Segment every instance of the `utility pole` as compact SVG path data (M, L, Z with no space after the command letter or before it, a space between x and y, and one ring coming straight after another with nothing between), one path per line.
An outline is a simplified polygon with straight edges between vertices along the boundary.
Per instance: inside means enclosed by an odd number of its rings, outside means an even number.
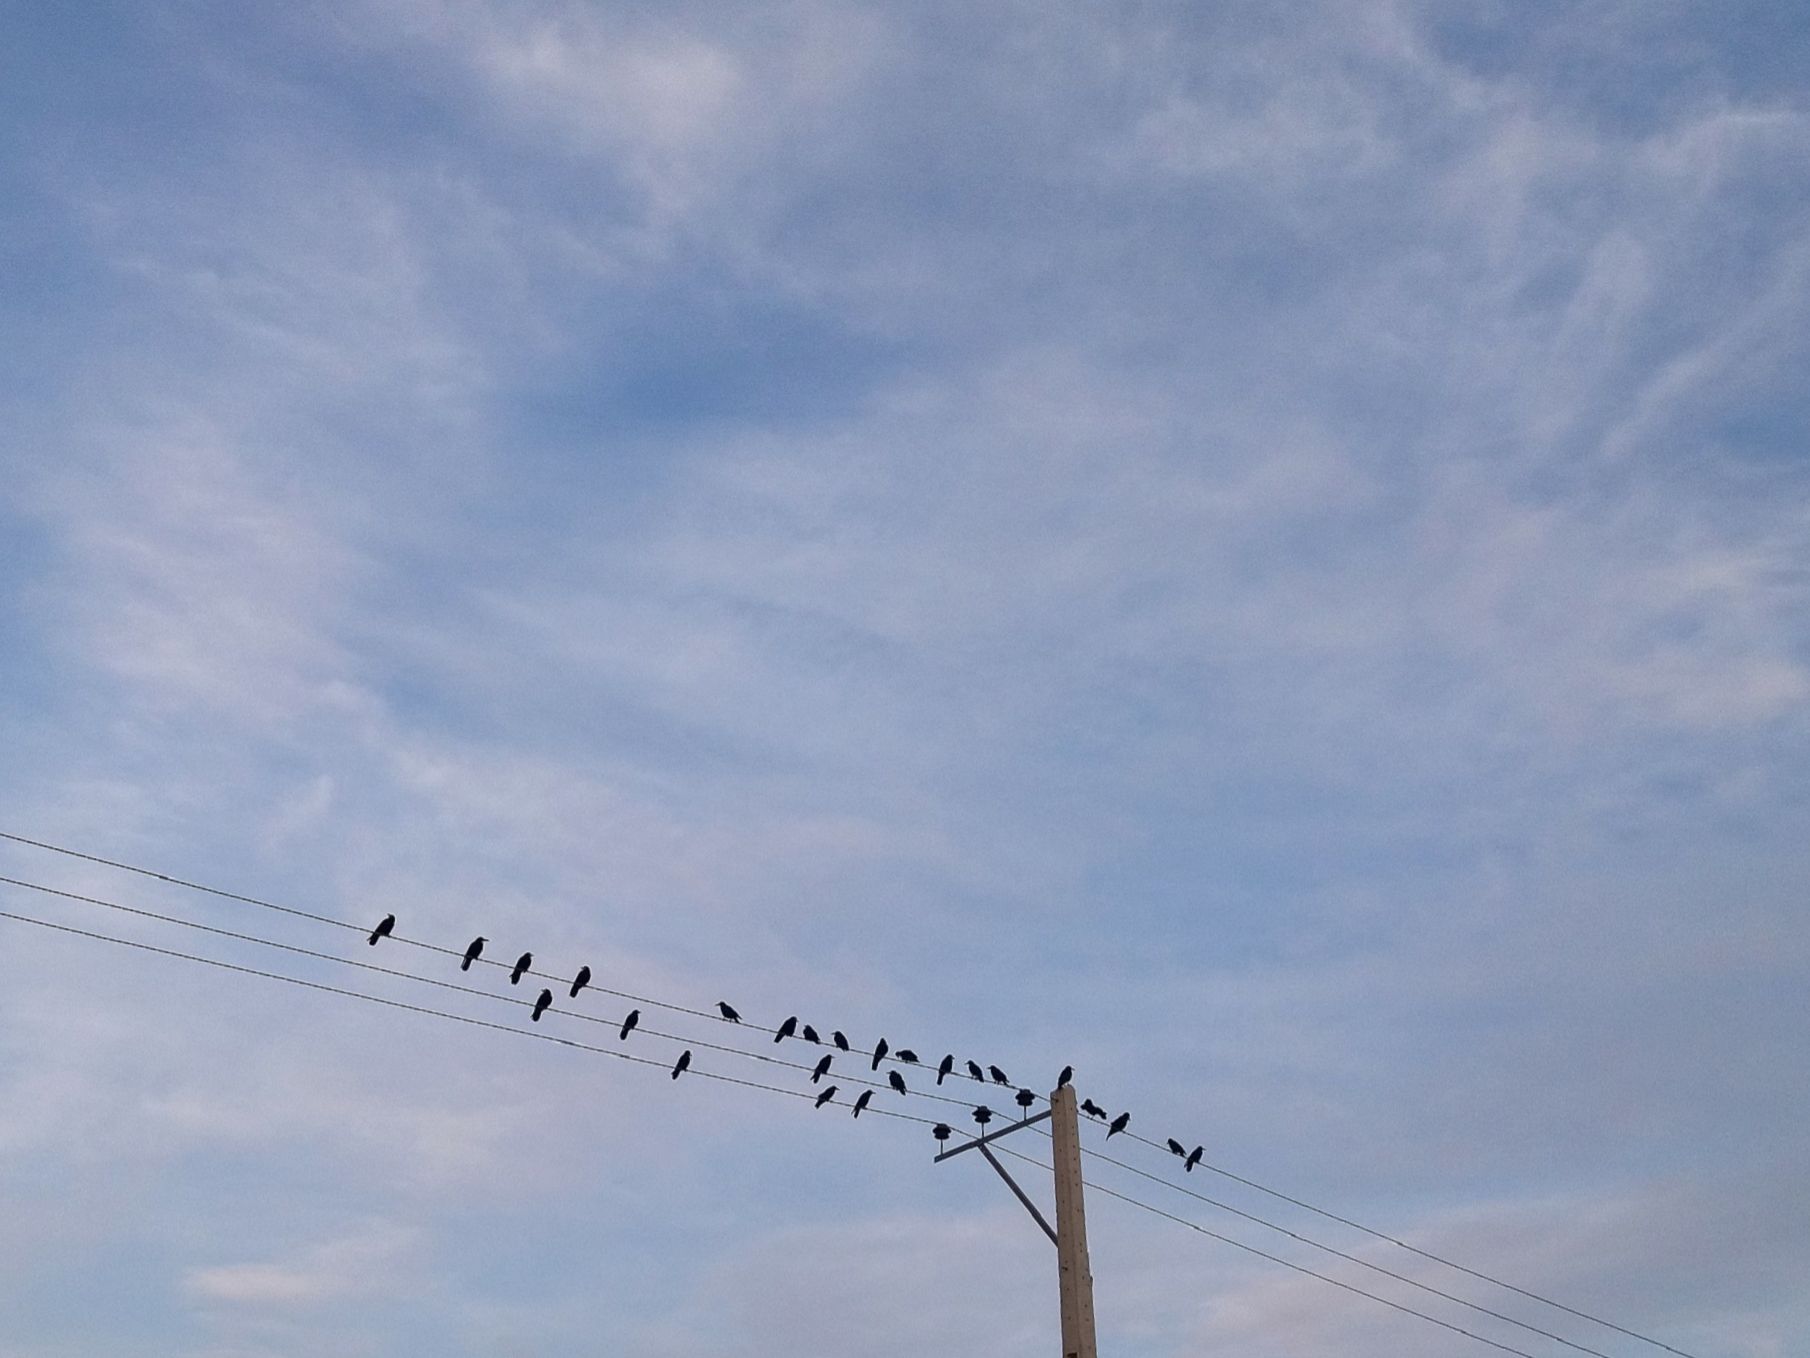
M1077 1106L1073 1087L1061 1086L1050 1095L1050 1109L971 1140L934 1157L937 1163L969 1150L978 1150L1057 1248L1062 1358L1097 1358L1091 1276L1086 1240ZM1053 1166L1057 1225L1053 1228L1029 1196L1014 1180L990 1149L990 1142L1045 1120L1050 1120L1054 1151Z

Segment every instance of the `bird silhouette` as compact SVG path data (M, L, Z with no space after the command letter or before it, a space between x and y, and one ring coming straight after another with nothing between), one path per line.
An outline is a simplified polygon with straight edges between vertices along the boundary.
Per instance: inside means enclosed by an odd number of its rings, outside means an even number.
M569 997L573 998L590 982L592 973L587 964L580 967L572 982Z
M719 1001L717 1006L723 1019L731 1023L740 1023L741 1019L738 1012L726 1002Z
M464 954L461 966L461 971L469 971L471 964L481 955L484 944L489 940L480 936L472 941L468 946Z
M1107 1139L1126 1130L1131 1116L1129 1112L1123 1112L1110 1123Z
M837 1086L831 1085L824 1089L817 1097L814 1102L814 1107L819 1108L834 1098L838 1091Z
M974 1080L984 1082L985 1077L984 1073L979 1065L970 1059L965 1063L967 1071Z
M858 1118L860 1114L868 1105L874 1092L870 1089L865 1089L858 1097L853 1106L853 1116Z
M1089 1098L1083 1098L1081 1105L1081 1110L1089 1115L1103 1120L1106 1116L1105 1110L1096 1104Z
M982 1105L975 1108L972 1115L975 1122L983 1128L993 1119L993 1112L989 1107Z
M678 1076L688 1069L692 1058L692 1052L687 1048L680 1056L670 1072L670 1078L676 1080Z
M881 1038L874 1049L872 1055L871 1069L877 1070L879 1062L884 1058L889 1049L886 1039Z
M901 1049L895 1053L895 1059L901 1062L912 1064L919 1064L919 1059L916 1053L909 1049Z
M387 915L375 928L369 936L367 942L374 947L381 938L389 936L394 928L396 921L394 913Z
M946 1055L939 1064L936 1083L940 1087L945 1077L953 1071L954 1059L952 1055Z
M952 1136L952 1129L947 1123L937 1123L933 1129L933 1137L940 1143L944 1143Z
M630 1033L637 1026L640 1016L638 1009L632 1009L622 1023L619 1033L619 1040L625 1040Z
M838 1049L846 1052L850 1050L850 1046L849 1041L841 1031L832 1031L832 1042Z
M988 1072L995 1083L1008 1086L1012 1083L1009 1078L997 1065L987 1067Z
M533 959L531 952L524 952L517 960L511 972L510 980L512 984L517 984L525 972L531 967Z
M1018 1105L1028 1111L1035 1099L1034 1094L1029 1088L1019 1090L1015 1097Z
M543 988L535 1002L531 1016L532 1020L538 1022L542 1015L551 1004L553 999L552 993L550 989Z
M1072 1080L1074 1071L1072 1066L1065 1066L1060 1073L1057 1082L1057 1088L1061 1088L1070 1084Z
M1185 1157L1186 1153L1186 1149L1177 1141L1173 1138L1166 1138L1166 1144L1168 1149L1173 1155Z
M1186 1158L1184 1166L1185 1171L1190 1172L1201 1160L1204 1153L1204 1145L1198 1145Z
M783 1021L775 1032L774 1039L776 1043L794 1034L797 1028L798 1020L796 1016L792 1016Z
M908 1092L906 1084L900 1073L896 1071L889 1071L888 1080L891 1087L897 1092L902 1095Z
M825 1054L816 1064L812 1071L811 1082L818 1083L829 1070L833 1057L829 1054Z
M816 1044L822 1042L815 1029L810 1024L804 1024L801 1029L801 1035L804 1040Z

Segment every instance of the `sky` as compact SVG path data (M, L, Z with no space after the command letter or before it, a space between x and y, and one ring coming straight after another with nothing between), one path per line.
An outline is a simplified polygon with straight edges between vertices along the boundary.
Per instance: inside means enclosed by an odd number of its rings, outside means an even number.
M618 991L997 1063L1041 1092L1071 1062L1081 1092L1232 1172L1703 1358L1810 1355L1810 834L1810 12L1793 3L1496 2L636 5L535 0L310 0L286 4L8 4L0 82L0 829L253 896L458 949L475 934ZM635 1053L648 1067L0 919L0 1358L605 1353L634 1357L1056 1352L1054 1251L982 1163L933 1164L925 1126L713 1081L665 1078L674 1042L609 1031L624 1001L562 995L538 1028L496 1003L0 884L1 910ZM1498 1351L1094 1191L1087 1211L1102 1351L1130 1358L1441 1358ZM1169 1181L1614 1358L1664 1352L1129 1141L1089 1181L1536 1356L1569 1349L1177 1193ZM0 874L448 981L455 960L8 842ZM798 1072L699 1048L695 1068L810 1089ZM879 1106L963 1121L918 1075ZM645 1027L722 1043L723 1024L647 1009Z

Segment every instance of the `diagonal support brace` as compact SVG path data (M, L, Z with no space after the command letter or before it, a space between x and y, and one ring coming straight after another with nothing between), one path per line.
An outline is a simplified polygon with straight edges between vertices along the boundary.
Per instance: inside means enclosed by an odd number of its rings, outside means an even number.
M1059 1244L1057 1234L1036 1206L984 1143L976 1142L975 1144L985 1159L1001 1177L1053 1244Z

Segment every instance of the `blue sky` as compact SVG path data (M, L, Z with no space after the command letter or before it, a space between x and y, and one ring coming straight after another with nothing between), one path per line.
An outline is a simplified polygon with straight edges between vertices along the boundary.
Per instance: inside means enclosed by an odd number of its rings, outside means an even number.
M1085 1092L1236 1170L1710 1358L1810 1353L1810 1212L1802 1130L1810 1110L1810 462L1810 135L1800 6L1653 4L633 6L476 0L346 0L263 10L217 4L13 6L1 66L0 827L83 849L456 945L477 932L636 992L815 1022L1048 1074L1072 1060ZM368 1354L1049 1352L1056 1330L1049 1247L981 1166L930 1166L921 1127L879 1123L0 923L0 1355ZM1437 1355L1491 1351L1102 1198L1089 1207L1103 1346L1123 1355ZM319 928L11 846L0 872L321 947ZM1616 1355L1644 1346L1438 1271L1216 1179L1228 1200ZM268 966L255 951L5 887L6 909ZM1275 1238L1103 1165L1100 1179L1268 1249Z

